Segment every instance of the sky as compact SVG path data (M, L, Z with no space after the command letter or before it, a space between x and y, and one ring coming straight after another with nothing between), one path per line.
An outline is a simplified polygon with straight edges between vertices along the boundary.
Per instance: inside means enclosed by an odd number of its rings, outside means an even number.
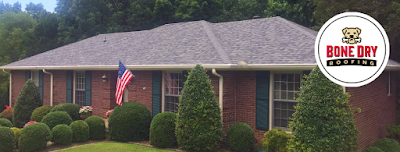
M16 2L22 3L21 4L22 11L23 10L25 10L26 4L29 4L31 2L36 4L38 3L42 3L44 7L44 9L45 9L50 12L54 12L55 7L56 7L57 0L0 0L1 1L5 2L3 3L8 3L12 5L13 4Z

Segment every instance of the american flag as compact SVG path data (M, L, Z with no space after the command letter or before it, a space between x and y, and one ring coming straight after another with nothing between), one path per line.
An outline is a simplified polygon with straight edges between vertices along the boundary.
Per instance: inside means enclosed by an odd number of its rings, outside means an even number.
M133 74L123 65L121 61L119 61L119 66L117 82L116 89L116 103L121 106L122 104L122 99L123 93L126 87L126 86L133 77Z

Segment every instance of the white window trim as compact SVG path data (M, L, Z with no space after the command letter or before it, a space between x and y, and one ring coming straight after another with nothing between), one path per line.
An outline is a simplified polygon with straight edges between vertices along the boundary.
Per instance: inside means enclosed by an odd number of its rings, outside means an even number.
M76 99L76 72L84 72L86 71L78 70L74 70L73 73L73 88L72 92L73 96L73 104L76 104L75 99L76 101L75 97Z
M303 71L270 71L270 80L269 99L269 130L274 129L274 124L273 126L274 120L273 122L274 116L274 98L273 94L274 95L273 91L274 87L274 75L277 74L283 74L281 73L288 74L300 74L300 86L302 85L301 81L303 78ZM291 134L291 131L286 131L286 132Z
M33 80L36 86L39 87L39 80L40 82L39 78L40 80L39 75L39 70L32 70L30 71L31 73L30 79ZM37 74L35 77L34 74ZM37 80L35 80L36 77ZM35 73L36 72L38 73Z
M183 71L172 70L170 71L162 71L162 79L161 84L162 82L161 87L162 87L161 92L161 112L165 112L164 108L165 110L165 72L179 73L183 73Z
M129 102L129 89L128 85L130 84L128 84L125 89L123 95L123 102Z

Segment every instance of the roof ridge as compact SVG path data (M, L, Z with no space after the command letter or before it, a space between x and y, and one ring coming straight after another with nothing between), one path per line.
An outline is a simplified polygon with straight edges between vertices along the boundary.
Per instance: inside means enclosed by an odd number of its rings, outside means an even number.
M210 25L209 27L209 22L202 20L201 23L203 25L204 29L205 30L208 37L212 43L218 54L219 54L222 59L224 63L229 64L231 63L231 60L222 46L219 42L215 35L211 29Z
M303 29L296 25L300 25L296 23L288 20L279 16L276 17L273 18L276 18L286 23L293 28L299 31L307 36L311 38L316 38L316 36L308 31L307 31Z

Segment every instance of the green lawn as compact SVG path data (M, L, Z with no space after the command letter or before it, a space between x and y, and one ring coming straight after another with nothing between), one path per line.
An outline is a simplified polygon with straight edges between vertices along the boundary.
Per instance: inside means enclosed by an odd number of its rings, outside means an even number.
M102 151L105 152L109 151L116 152L169 152L171 151L158 149L138 145L126 143L112 142L100 142L102 143L98 143L80 146L75 147L66 149L65 150L61 150L61 152L98 152Z

